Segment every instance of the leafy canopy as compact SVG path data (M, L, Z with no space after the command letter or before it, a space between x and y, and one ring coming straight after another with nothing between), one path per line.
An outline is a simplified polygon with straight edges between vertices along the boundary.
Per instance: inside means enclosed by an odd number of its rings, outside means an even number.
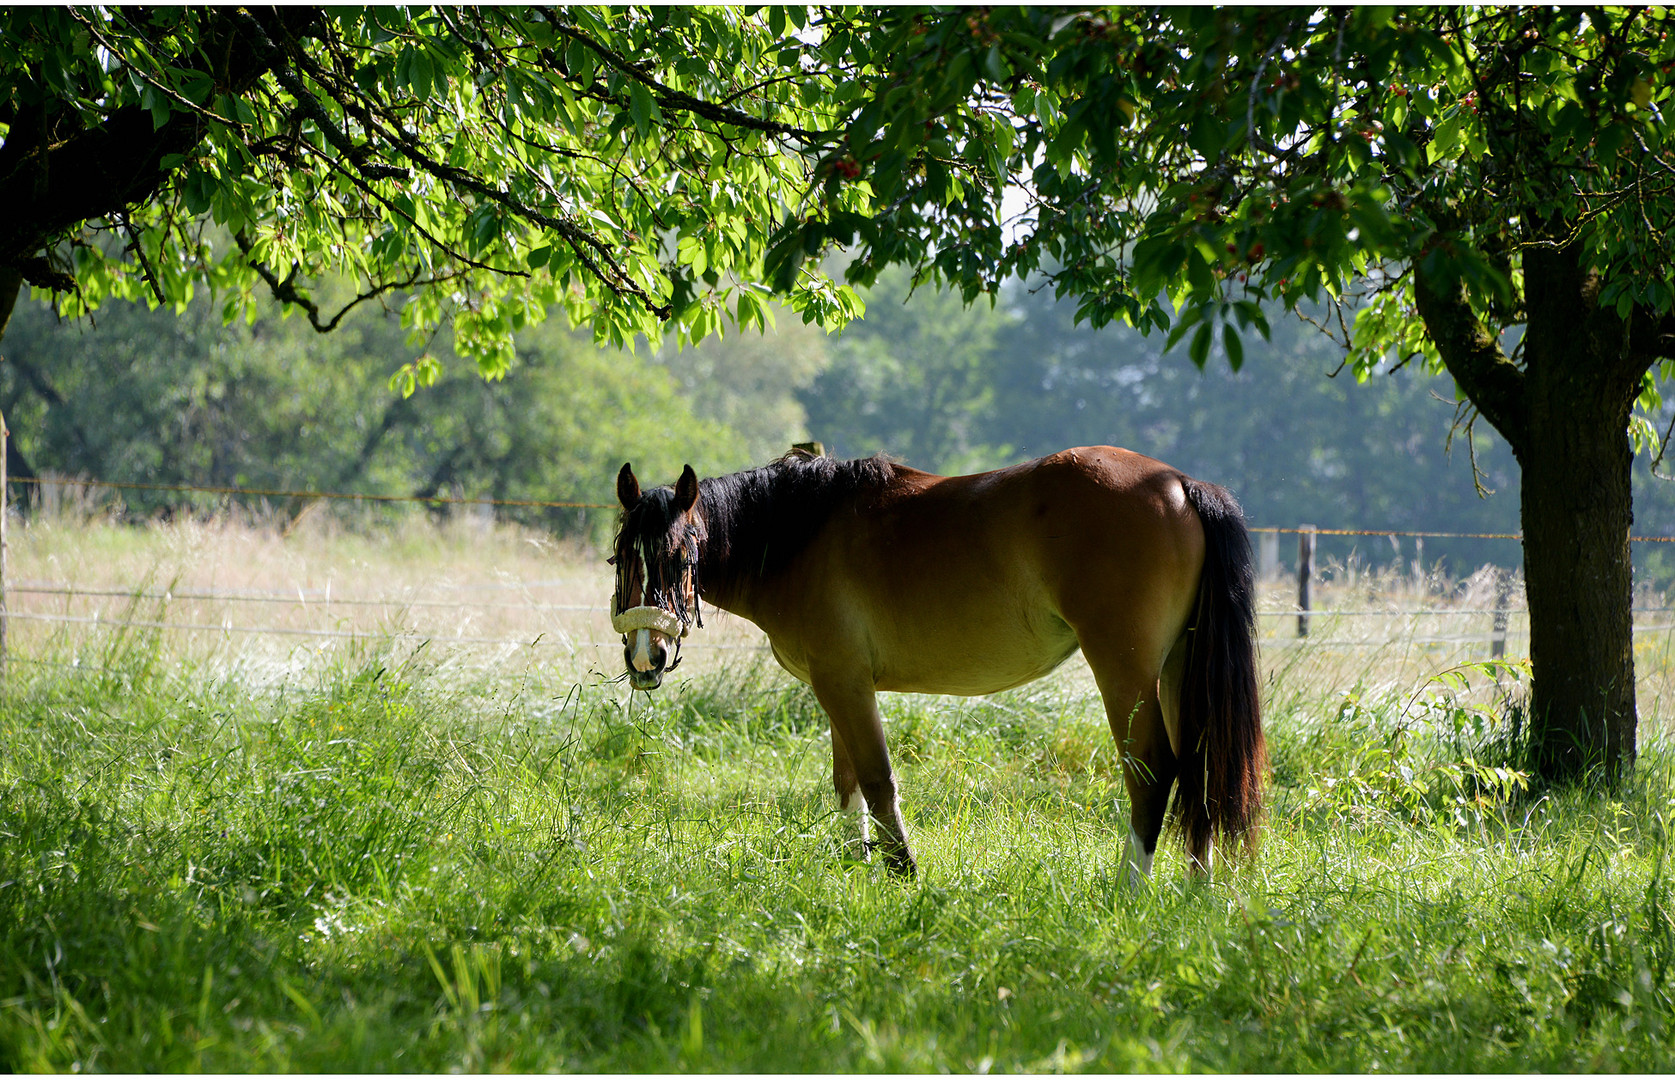
M1347 341L1364 373L1392 348L1437 358L1414 308L1414 272L1465 287L1473 315L1497 331L1522 322L1522 255L1528 248L1580 241L1604 281L1601 299L1623 315L1667 315L1675 304L1675 283L1665 235L1675 220L1675 157L1667 137L1675 48L1666 9L1114 9L1069 15L1038 9L933 13L894 9L876 14L871 56L890 67L847 127L850 146L874 186L874 211L853 277L900 259L960 285L969 299L1013 275L1045 272L1096 326L1114 318L1192 336L1191 357L1203 364L1215 322L1262 326L1256 302L1347 295L1364 279L1373 291ZM845 240L850 222L834 213L835 227L812 221L802 229ZM1161 292L1181 307L1178 319L1157 302Z
M805 198L811 148L839 137L834 73L798 73L799 44L784 37L795 10L748 17L736 9L516 9L488 8L291 10L29 8L0 12L0 96L12 180L33 184L35 218L57 228L0 238L0 260L23 265L45 245L60 274L34 266L33 282L62 285L62 269L73 270L76 290L62 305L73 316L115 296L183 306L198 281L226 292L228 319L259 279L325 329L337 319L315 303L304 284L332 271L365 284L362 300L400 289L408 325L425 331L451 318L460 345L490 374L506 370L512 334L556 306L616 344L660 334L667 319L689 340L717 332L725 314L745 326L766 324L762 257L783 216ZM137 169L153 169L158 182L92 213L51 201L60 180L17 159L54 141L78 140L110 149L120 133ZM805 319L840 323L860 311L855 295L810 264L781 286ZM829 205L865 204L859 188Z
M449 318L486 372L504 371L512 332L557 305L617 343L673 323L683 340L766 322L765 292L782 292L805 318L838 325L861 310L857 298L825 274L818 256L836 246L851 252L846 281L866 286L891 263L956 286L968 302L1010 277L1044 273L1094 326L1116 319L1169 332L1202 365L1220 326L1234 366L1243 358L1237 327L1267 331L1260 302L1367 294L1337 329L1363 374L1394 350L1439 364L1440 323L1415 288L1463 301L1450 318L1492 343L1524 320L1523 262L1531 250L1580 243L1601 280L1599 298L1629 320L1667 320L1675 302L1667 245L1675 168L1666 134L1675 50L1666 9L1383 8L931 9L673 8L640 9L10 9L0 15L7 168L17 172L29 149L109 132L137 111L171 144L150 163L162 178L149 193L107 208L62 211L38 244L75 270L74 312L115 294L179 303L201 279L237 298L260 278L293 305L311 306L303 283L328 268L409 296L403 317L422 330ZM35 253L12 226L0 256L18 266ZM1675 352L1675 336L1653 329L1653 357Z

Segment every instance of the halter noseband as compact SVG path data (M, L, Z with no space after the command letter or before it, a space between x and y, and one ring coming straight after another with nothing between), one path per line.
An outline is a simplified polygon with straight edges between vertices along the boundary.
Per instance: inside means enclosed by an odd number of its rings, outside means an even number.
M690 628L674 613L653 605L640 605L621 612L613 612L611 623L614 631L625 635L635 630L644 629L655 630L677 640L686 637Z

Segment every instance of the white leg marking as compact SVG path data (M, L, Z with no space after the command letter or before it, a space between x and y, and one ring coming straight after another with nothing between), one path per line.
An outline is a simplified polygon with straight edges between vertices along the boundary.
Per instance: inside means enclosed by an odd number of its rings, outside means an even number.
M1125 846L1124 862L1128 869L1128 880L1131 888L1137 890L1143 887L1151 874L1154 853L1145 851L1139 837L1131 825Z
M870 857L869 846L871 837L870 822L865 798L858 786L840 799L840 810L851 822L854 832L845 840L845 846L853 857L865 861Z

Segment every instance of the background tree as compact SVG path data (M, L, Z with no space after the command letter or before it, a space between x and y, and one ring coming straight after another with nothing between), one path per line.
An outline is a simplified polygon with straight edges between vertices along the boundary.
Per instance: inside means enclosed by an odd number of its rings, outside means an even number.
M885 450L919 467L950 474L977 471L1002 465L1012 457L1010 446L988 446L980 429L994 409L998 337L1012 320L1006 312L984 306L967 311L957 295L930 288L912 292L909 272L899 268L882 274L873 290L866 318L850 324L834 344L830 364L798 396L807 412L810 431L840 455L860 455Z
M601 347L550 322L521 331L506 380L485 380L456 362L423 392L404 396L389 377L414 355L398 318L372 309L353 312L330 336L320 337L300 318L283 319L272 301L252 305L251 319L223 325L217 305L200 296L179 314L119 300L104 306L94 327L60 320L45 306L25 301L13 317L0 376L0 406L13 423L14 476L40 473L126 482L503 499L613 502L613 474L629 454L652 475L675 476L685 461L712 473L742 467L752 460L744 439L724 424L697 416L670 371L643 358ZM121 493L129 514L139 516L215 503L219 497L130 489ZM569 509L505 508L501 515L575 534L611 516ZM444 356L452 352L445 330L430 346Z
M1233 487L1253 523L1288 526L1302 522L1406 531L1509 532L1518 529L1517 466L1507 446L1487 424L1449 438L1457 407L1419 366L1387 363L1362 386L1344 369L1342 348L1273 301L1266 306L1272 340L1252 340L1237 372L1215 346L1203 370L1165 354L1163 337L1116 324L1096 330L1074 319L1077 304L1029 283L1007 282L995 307L980 303L963 310L957 298L925 286L909 297L906 273L891 269L866 293L867 315L834 337L831 365L798 396L807 407L809 432L842 456L887 450L918 467L941 472L1000 466L1073 445L1108 443L1133 448ZM1425 544L1426 563L1463 577L1485 563L1517 565L1518 547L1499 540L1432 540ZM1406 566L1418 554L1411 540L1394 549L1385 539L1320 537L1320 556ZM1675 526L1675 491L1647 476L1637 478L1636 496Z
M728 427L745 441L748 461L759 464L784 454L791 444L809 439L808 420L800 397L831 361L827 336L818 325L787 318L777 303L765 308L770 326L761 333L718 333L689 348L681 348L678 341L666 340L655 358L668 370L695 415Z

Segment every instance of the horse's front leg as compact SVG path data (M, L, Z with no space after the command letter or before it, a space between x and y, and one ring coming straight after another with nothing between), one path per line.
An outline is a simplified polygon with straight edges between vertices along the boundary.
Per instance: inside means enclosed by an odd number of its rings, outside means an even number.
M844 854L846 858L865 862L868 857L870 845L870 832L866 798L862 793L858 775L835 722L831 727L833 766L833 782L843 822Z
M878 846L890 870L913 877L918 869L900 813L896 778L891 765L870 674L864 678L846 673L825 674L812 671L811 686L831 721L834 745L834 778L841 799L846 796L839 754L839 745L847 758L861 797L879 831Z

